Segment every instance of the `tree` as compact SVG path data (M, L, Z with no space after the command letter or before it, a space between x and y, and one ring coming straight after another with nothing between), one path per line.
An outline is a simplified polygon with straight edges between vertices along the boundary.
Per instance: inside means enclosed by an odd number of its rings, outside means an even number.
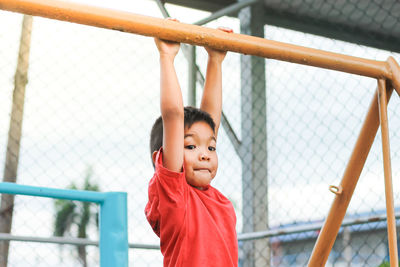
M89 202L75 202L59 199L55 201L55 207L56 213L54 227L54 236L63 236L68 235L72 236L75 235L71 233L73 228L77 230L76 237L81 238L87 238L87 229L90 224L91 218L94 217L98 228L98 213L93 210L92 208L94 204ZM80 189L90 191L99 191L98 185L90 183L90 179L93 174L93 170L88 167L85 178L83 187ZM77 249L79 261L82 263L82 266L87 267L86 246L84 245L78 245ZM79 189L73 182L68 188L75 190Z
M15 183L17 179L17 173L19 158L20 146L22 131L22 125L25 94L25 90L27 82L31 38L32 22L32 16L24 15L23 19L17 67L15 75L12 108L11 112L5 166L4 171L3 182L11 182ZM1 198L0 215L0 233L10 233L11 231L14 202L14 195L2 194ZM2 241L0 244L0 266L7 267L9 248L9 241Z

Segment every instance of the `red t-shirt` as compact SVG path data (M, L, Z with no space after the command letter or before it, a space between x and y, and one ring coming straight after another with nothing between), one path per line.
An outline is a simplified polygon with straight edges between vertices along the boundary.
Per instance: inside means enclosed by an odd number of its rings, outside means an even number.
M179 173L170 171L162 165L162 151L157 153L155 173L149 184L149 200L145 209L146 217L154 231L160 238L160 245L165 267L179 267L183 266L194 267L225 267L238 266L238 244L235 227L236 223L236 216L231 202L217 190L210 185L205 191L197 189L187 184L184 171Z

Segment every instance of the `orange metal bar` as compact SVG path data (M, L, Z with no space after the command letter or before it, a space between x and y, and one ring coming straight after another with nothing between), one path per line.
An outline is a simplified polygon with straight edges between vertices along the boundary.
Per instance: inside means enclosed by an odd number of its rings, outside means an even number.
M334 201L319 235L308 264L309 267L318 267L325 266L327 260L334 243L354 191L364 165L378 129L379 125L379 119L378 96L377 92L376 92L371 103L366 117L357 141L354 148L343 176L340 186L342 190L341 194L336 194ZM393 89L391 87L387 95L387 101L389 101Z
M156 18L81 4L56 0L0 0L0 9L54 19L133 33L148 36L158 37L163 39L202 46L208 46L218 49L285 61L329 69L376 78L390 79L400 96L400 67L393 59L390 63L382 61L371 60L308 48L241 34L229 34L218 30Z
M392 182L391 162L390 153L389 133L388 124L387 107L386 84L385 80L380 79L378 82L378 88L379 110L380 121L382 140L382 145L383 159L384 169L385 191L386 200L387 218L387 225L390 261L390 267L398 267L398 255L397 244L396 223L394 209L393 189Z

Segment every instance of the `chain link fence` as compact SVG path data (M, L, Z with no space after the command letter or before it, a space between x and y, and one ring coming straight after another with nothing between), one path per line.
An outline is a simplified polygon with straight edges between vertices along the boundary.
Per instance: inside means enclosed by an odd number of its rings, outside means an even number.
M153 173L149 148L149 135L152 124L159 114L159 71L157 50L151 38L35 17L33 21L28 80L26 91L17 183L60 188L85 188L85 179L103 191L128 191L129 243L158 244L158 240L145 219L144 208L147 201L147 185ZM253 80L242 80L247 68L253 70L252 58L229 52L223 64L223 110L229 124L240 143L240 149L235 148L234 140L226 127L222 127L218 141L219 171L212 184L233 202L236 211L238 233L256 230L278 229L282 232L293 227L307 227L314 224L322 224L334 197L327 186L339 184L376 87L376 80L359 76L272 60L265 60L265 70L256 69L249 76ZM389 258L385 222L377 220L369 223L347 225L342 228L329 258L327 266L377 266ZM319 230L313 230L271 236L257 241L240 241L240 264L247 267L251 261L257 266L306 266ZM0 24L10 26L0 28L0 149L0 162L5 163L21 26L22 15L0 11ZM385 213L385 204L380 135L379 130L347 213L345 220L353 220L378 217ZM53 200L16 196L11 234L18 236L53 237L57 209ZM11 241L8 266L79 266L84 261L75 246ZM372 59L384 60L390 55L399 60L398 54L267 25L264 29L265 38L274 40ZM399 208L400 142L399 97L394 93L389 105L389 121L395 206ZM129 261L132 266L162 266L162 256L158 250L130 249ZM182 22L193 23L208 14L204 12L166 5L172 17L178 17ZM123 10L162 18L156 3L149 1L133 2ZM175 63L186 104L188 97L188 62L180 52ZM223 17L205 25L209 27L228 26L240 33L240 22L236 19ZM63 236L78 237L79 217L82 213L81 206L76 202L75 218ZM86 253L87 266L99 266L99 256L96 247L88 246ZM201 72L205 73L207 55L203 48L197 48L196 60ZM96 221L92 218L87 225L87 237L92 240L98 240ZM253 86L260 88L256 94L244 90ZM199 104L202 91L198 82L197 99ZM241 68L240 62L251 64ZM362 7L355 6L355 12ZM0 169L5 172L3 163Z

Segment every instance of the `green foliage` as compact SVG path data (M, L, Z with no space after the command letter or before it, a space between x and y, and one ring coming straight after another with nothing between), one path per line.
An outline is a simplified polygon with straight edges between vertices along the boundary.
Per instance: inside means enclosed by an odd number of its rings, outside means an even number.
M384 261L377 267L390 267L390 262L386 261ZM400 267L400 262L399 265Z
M98 225L97 212L93 213L90 208L95 204L88 202L80 202L77 204L74 202L67 200L59 199L55 201L55 207L56 213L54 227L54 236L63 236L70 232L72 224L78 226L78 232L76 236L80 238L87 238L86 230L91 217L95 216L96 220L96 224ZM84 184L81 190L92 191L99 191L99 186L96 184L92 184L90 180L93 175L93 171L92 168L88 168L85 175ZM79 190L75 183L71 183L68 187L68 189L75 190Z
M64 236L71 233L71 228L77 228L76 238L87 238L87 230L91 218L94 217L96 222L96 226L98 227L98 212L93 212L92 206L96 204L88 202L76 202L60 199L54 201L56 211L53 236ZM75 190L96 191L100 191L98 184L92 184L90 180L93 174L92 168L88 168L86 172L83 187L79 188L73 183L68 186L68 189ZM77 246L78 254L83 266L87 266L86 259L86 252L84 246Z
M69 227L74 219L76 206L74 202L62 200L56 200L55 202L56 212L56 216L54 228L54 236L64 236L65 233L69 231Z

